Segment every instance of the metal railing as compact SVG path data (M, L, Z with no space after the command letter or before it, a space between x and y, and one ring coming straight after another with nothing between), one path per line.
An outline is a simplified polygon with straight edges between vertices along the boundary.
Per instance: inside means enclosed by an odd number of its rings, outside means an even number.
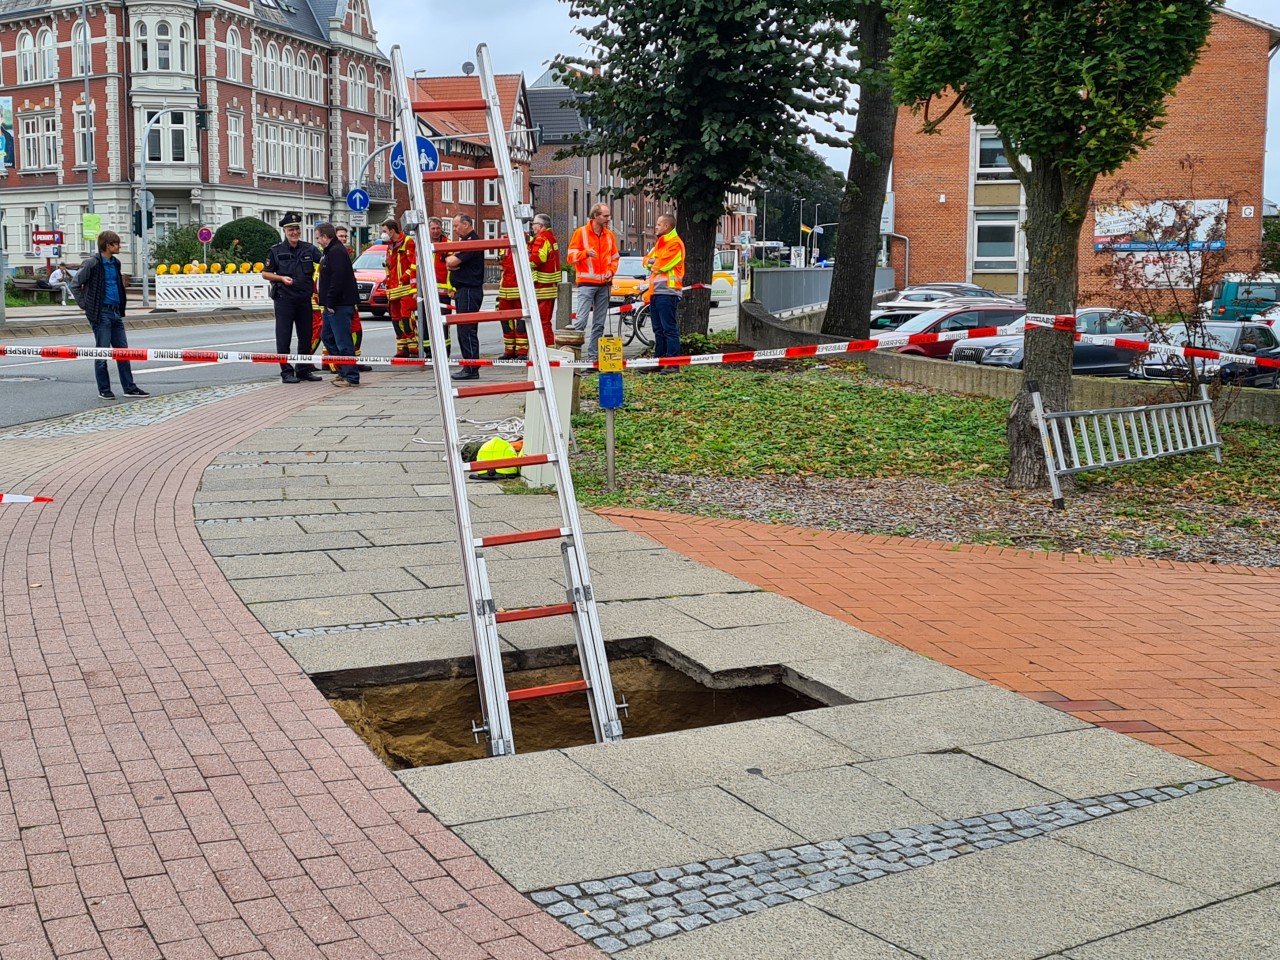
M829 268L753 268L751 284L752 299L760 302L766 311L773 314L806 306L818 306L828 302L833 270Z
M1212 450L1220 464L1222 445L1215 424L1212 406L1205 384L1200 383L1201 400L1133 407L1059 412L1045 411L1041 395L1034 384L1029 384L1035 420L1041 436L1055 509L1065 508L1060 479L1084 471L1149 460L1178 454Z

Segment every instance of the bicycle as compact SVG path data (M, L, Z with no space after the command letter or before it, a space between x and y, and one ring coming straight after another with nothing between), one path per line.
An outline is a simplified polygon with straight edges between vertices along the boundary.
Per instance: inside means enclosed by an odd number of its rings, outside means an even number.
M654 342L649 317L649 305L641 302L638 297L628 297L623 305L629 305L631 309L620 311L621 333L625 345L630 345L637 337L644 346L653 346Z

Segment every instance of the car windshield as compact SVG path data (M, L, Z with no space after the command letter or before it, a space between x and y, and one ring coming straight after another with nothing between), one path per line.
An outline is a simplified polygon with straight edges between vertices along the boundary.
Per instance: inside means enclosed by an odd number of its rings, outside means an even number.
M1195 330L1189 333L1185 324L1177 323L1166 328L1167 340L1173 344L1186 344L1205 349L1229 351L1234 348L1236 335L1240 328L1237 324L1205 324L1203 330Z
M621 257L616 274L623 277L644 278L648 276L648 272L644 265L643 258L639 257Z
M951 313L952 309L934 309L926 311L903 323L894 330L894 334L911 334L925 331L939 320Z
M354 269L384 269L386 262L386 252L385 248L380 248L376 249L371 249L362 254L354 261L352 265Z

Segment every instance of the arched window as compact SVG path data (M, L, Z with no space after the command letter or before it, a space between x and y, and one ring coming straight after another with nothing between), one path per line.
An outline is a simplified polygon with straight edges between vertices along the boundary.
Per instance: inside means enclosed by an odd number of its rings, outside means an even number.
M280 91L283 95L290 96L294 95L293 76L293 52L291 47L287 45L283 48L281 55L280 78Z
M356 95L355 91L356 77L354 64L349 64L347 70L347 79L345 105L349 108L354 108Z
M58 67L57 54L52 31L45 27L39 33L37 39L37 71L40 79L56 79L58 75Z
M375 75L376 92L375 103L375 112L379 117L384 117L390 114L389 94L386 88L384 76L380 72Z
M159 21L155 27L155 69L167 71L171 70L173 65L172 50L172 35L170 25L165 21Z
M263 66L263 48L260 40L255 37L252 42L252 62L251 66L252 74L252 82L255 87L262 87L264 73Z
M312 98L319 103L327 103L327 96L325 92L324 74L322 64L318 55L312 57L311 66L313 90Z
M304 51L298 50L294 66L295 72L295 88L300 99L304 98L310 100L314 99L311 90L311 85L308 73L308 61Z
M139 21L134 26L134 35L135 39L137 68L144 72L150 70L150 44L147 23Z
M83 21L77 21L74 25L71 33L72 55L72 76L83 76L85 72L85 46L88 35L86 25Z
M178 71L185 73L192 68L191 45L191 36L190 27L184 23L179 26L178 37Z
M31 34L24 30L19 36L17 45L19 65L18 78L20 83L29 83L36 81L35 64L35 45Z
M364 111L368 110L369 93L367 73L364 67L362 66L358 69L357 76L356 108Z
M266 76L264 86L266 90L274 92L279 90L279 52L276 43L272 42L267 45L266 56Z
M228 80L242 81L242 54L240 36L237 30L233 27L228 30L226 37L226 56L227 60L226 73Z

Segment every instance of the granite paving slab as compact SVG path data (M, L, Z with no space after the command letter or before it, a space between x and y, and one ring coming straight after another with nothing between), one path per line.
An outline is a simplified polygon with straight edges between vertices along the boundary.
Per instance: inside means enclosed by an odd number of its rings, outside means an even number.
M308 575L320 575L342 572L340 566L329 556L321 552L221 557L215 558L219 568L228 580L236 581L275 576Z
M442 579L428 586L447 586L462 585L461 554L458 548L455 535L454 539L446 543L419 544L384 546L367 545L348 549L336 549L328 552L328 557L341 569L347 571L374 571L396 568L407 568L424 564L454 569L457 575L449 583Z
M929 752L1061 731L1088 728L1088 724L1004 690L987 685L829 708L795 715L797 721L858 751L864 758L875 759Z
M291 554L310 551L323 551L366 546L369 542L363 535L353 532L321 534L300 534L282 538L252 536L246 535L237 538L205 542L205 546L214 558L275 554ZM254 525L247 525L248 530Z
M878 645L862 645L835 658L788 661L791 671L798 677L840 694L851 702L864 702L985 685L983 681L948 666L920 656L888 642Z
M368 595L370 586L369 573L364 571L356 573L349 572L290 574L252 578L235 578L235 590L246 603L252 603ZM421 583L403 570L380 570L377 577L377 588L388 591L422 589Z
M670 604L708 628L717 629L748 627L765 624L816 623L830 622L830 618L790 599L762 590L672 598Z
M1176 804L1158 805L1109 821L1085 825L1062 836L1062 842L1202 892L1215 899L1238 895L1280 882L1280 793L1241 782L1191 797Z
M1208 903L1208 896L1046 838L1037 838L810 898L812 905L917 955L932 960L1029 960Z
M809 619L805 618L786 623L721 629L703 629L681 634L673 634L663 638L668 648L714 672L743 669L754 666L858 656L865 651L876 651L886 643L858 629L830 618Z
M803 836L790 830L764 811L759 810L719 786L712 786L633 800L636 806L697 841L710 845L726 856L733 856L757 850L788 846L804 842Z
M1061 960L1186 960L1191 957L1218 958L1225 960L1274 960L1280 952L1280 887L1271 887L1265 890L1216 903L1133 930L1065 951Z
M469 623L464 620L441 620L409 625L327 632L303 630L275 636L308 675L366 670L439 661L471 661L474 650Z
M1080 793L1059 794L992 765L961 753L938 753L900 757L857 764L856 769L893 786L935 814L948 819L962 819L988 813L994 808L1009 809L1054 803L1068 796L1080 796Z
M370 596L346 596L334 598L255 603L248 604L250 611L269 632L297 627L301 624L309 626L342 625L391 619L396 615L387 607Z

